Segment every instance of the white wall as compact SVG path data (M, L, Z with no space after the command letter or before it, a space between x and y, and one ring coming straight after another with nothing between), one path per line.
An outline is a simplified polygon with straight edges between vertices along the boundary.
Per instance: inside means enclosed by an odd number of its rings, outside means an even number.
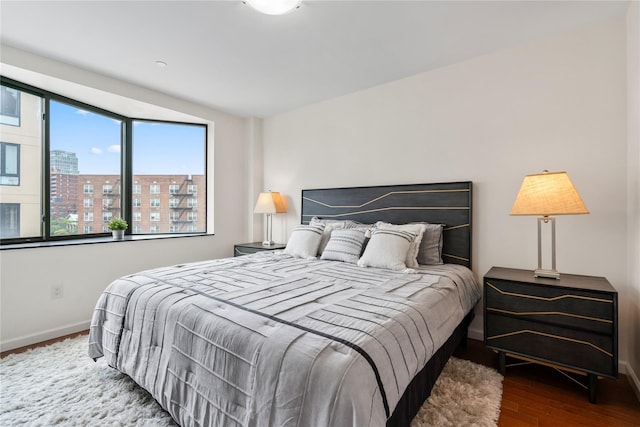
M567 170L591 213L583 216L564 216L557 219L558 269L562 272L608 277L623 302L630 292L627 271L627 178L625 22L623 17L515 48L505 50L307 107L264 120L265 185L290 197L289 214L274 223L274 240L285 241L289 230L299 222L300 192L303 188L389 184L402 184L470 180L474 181L473 269L479 279L492 265L534 269L537 262L536 220L532 217L512 217L508 215L524 175L549 170ZM620 360L628 360L629 323L633 317L627 304L620 306ZM480 315L472 325L471 336L482 338Z
M101 291L113 280L122 275L158 266L233 255L233 244L248 240L250 220L247 189L254 180L250 155L254 138L250 120L232 116L63 64L2 46L2 75L46 89L114 111L140 118L149 118L192 121L209 124L208 147L209 176L208 185L208 230L216 235L147 241L130 241L88 245L0 250L0 349L6 350L88 328L92 310ZM64 298L51 299L51 286L63 284Z
M629 362L633 373L630 378L634 385L638 398L640 399L640 255L640 3L636 1L630 3L627 15L627 95L628 159L628 264L628 280L630 297L628 301L628 311L630 315L628 343L629 353Z

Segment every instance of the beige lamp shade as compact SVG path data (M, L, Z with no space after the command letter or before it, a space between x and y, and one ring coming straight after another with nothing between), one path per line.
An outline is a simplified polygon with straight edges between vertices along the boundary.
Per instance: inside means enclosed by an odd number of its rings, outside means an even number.
M254 213L261 214L286 213L287 211L284 201L279 192L261 192L254 208Z
M526 175L511 211L511 215L538 215L542 216L584 214L588 214L589 212L566 172L544 172L546 173Z

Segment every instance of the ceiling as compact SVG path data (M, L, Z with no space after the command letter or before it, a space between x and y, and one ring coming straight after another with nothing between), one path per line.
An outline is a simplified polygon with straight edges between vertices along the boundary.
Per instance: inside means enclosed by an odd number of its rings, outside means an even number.
M225 112L245 117L268 117L307 105L413 75L617 16L625 16L628 1L338 1L304 0L299 10L283 16L263 16L239 0L203 1L1 1L0 5L0 40L2 44L154 90ZM157 66L156 61L166 62L166 67Z

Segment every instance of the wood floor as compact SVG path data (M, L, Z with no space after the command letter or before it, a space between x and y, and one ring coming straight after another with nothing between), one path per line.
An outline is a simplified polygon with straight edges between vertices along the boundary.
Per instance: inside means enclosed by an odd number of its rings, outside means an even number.
M617 380L603 379L598 380L597 400L596 404L589 403L587 391L552 368L533 364L508 367L503 384L503 395L498 427L527 427L531 426L548 427L552 426L563 427L593 426L640 427L640 404L625 375L621 375ZM481 341L469 340L467 347L458 349L454 356L497 368L497 354L485 347ZM577 375L578 380L584 378Z
M597 404L589 404L587 391L551 368L531 364L507 368L503 386L503 396L498 427L528 427L532 426L545 427L598 427L602 426L623 427L640 427L640 405L626 377L622 375L616 380L600 379L598 383ZM492 367L497 367L497 355L485 347L481 341L469 340L468 345L457 350L454 356ZM0 357L24 351L30 347L3 352ZM68 336L38 344L34 348L80 334L73 334Z

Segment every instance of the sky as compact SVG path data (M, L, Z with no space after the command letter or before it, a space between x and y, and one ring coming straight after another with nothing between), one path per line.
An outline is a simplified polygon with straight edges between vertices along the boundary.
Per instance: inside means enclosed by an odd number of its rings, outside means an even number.
M110 117L87 111L63 103L52 101L50 119L50 149L74 152L78 158L78 167L81 174L120 174L120 144L121 122ZM133 132L133 174L204 174L205 162L205 127L166 123L135 121Z

